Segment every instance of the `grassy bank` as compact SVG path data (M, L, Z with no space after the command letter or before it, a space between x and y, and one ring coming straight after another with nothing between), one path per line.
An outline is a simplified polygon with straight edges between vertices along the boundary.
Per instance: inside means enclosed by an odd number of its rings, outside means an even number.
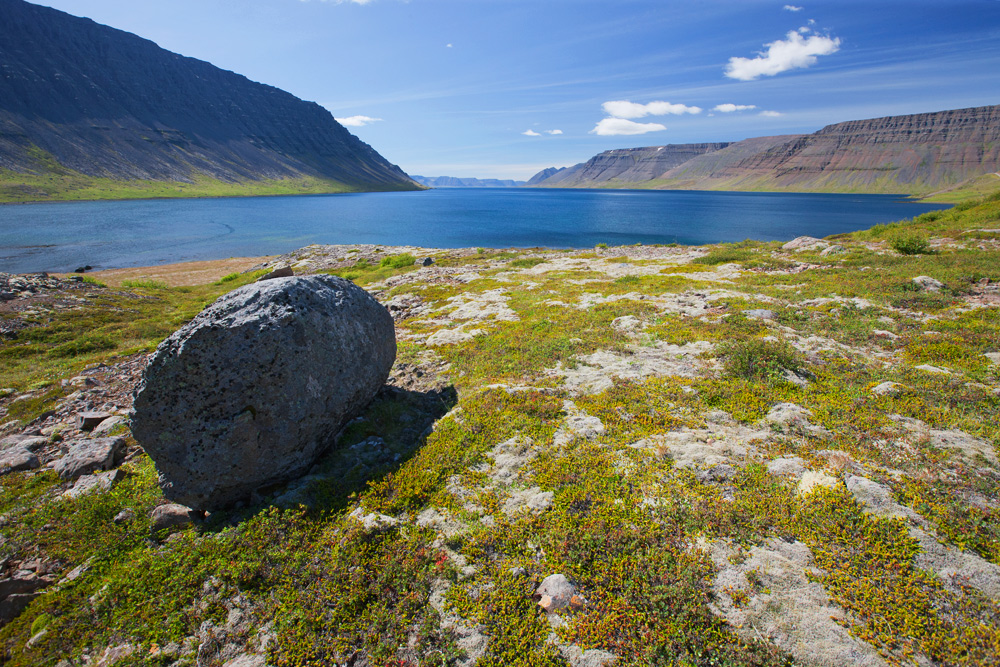
M348 277L394 307L399 353L391 384L344 433L304 487L269 489L243 509L220 512L167 538L150 539L150 510L162 501L152 461L138 450L124 465L123 479L109 491L59 498L68 487L50 471L13 473L0 478L2 556L49 562L60 576L84 564L81 576L49 588L0 633L6 665L45 665L119 650L119 665L221 665L245 651L280 667L339 664L400 665L992 665L1000 651L1000 364L1000 298L1000 194L905 221L833 238L798 252L760 241L703 247L599 247L592 250L438 251L427 268L402 251L373 260L348 250L314 267ZM77 388L59 382L103 363L112 369L145 352L217 296L255 277L236 273L209 285L171 288L154 282L88 287L72 309L32 305L33 314L0 314L27 324L0 343L0 385L15 391L0 401L8 430L63 420L59 408ZM547 615L533 595L541 580L559 572L577 587L576 603ZM930 289L913 282L921 275L938 281Z
M306 176L294 178L271 179L237 182L225 182L202 175L193 176L191 182L171 181L127 181L89 176L63 168L58 170L32 174L0 169L0 203L17 203L55 201L116 200L168 198L230 197L338 193L359 191L359 189L333 180Z

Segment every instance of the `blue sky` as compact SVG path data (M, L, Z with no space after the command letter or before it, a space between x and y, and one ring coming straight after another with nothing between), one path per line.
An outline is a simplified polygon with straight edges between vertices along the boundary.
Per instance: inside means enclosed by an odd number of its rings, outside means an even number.
M833 122L1000 103L1000 0L952 0L895 2L834 0L820 2L623 0L116 0L38 0L42 4L138 34L169 50L208 61L327 107L339 119L352 119L351 131L410 174L525 179L546 166L569 166L611 148L738 140L754 136L812 132Z

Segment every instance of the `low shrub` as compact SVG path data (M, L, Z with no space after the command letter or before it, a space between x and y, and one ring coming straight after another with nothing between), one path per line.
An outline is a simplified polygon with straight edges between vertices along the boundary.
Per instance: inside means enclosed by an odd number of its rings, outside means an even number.
M725 342L717 348L723 360L724 372L726 376L749 380L770 382L783 381L785 371L799 371L803 365L799 355L793 347L784 341L776 342L753 338L753 339Z
M398 255L391 255L383 258L379 264L380 268L395 268L397 269L412 266L416 261L413 255L409 253L403 253Z
M906 255L933 254L928 239L922 235L916 234L901 234L890 240L890 244L892 248L901 254Z

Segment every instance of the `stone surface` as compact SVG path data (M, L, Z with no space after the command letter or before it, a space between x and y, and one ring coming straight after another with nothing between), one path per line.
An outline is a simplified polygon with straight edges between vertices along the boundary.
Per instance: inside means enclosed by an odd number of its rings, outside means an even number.
M944 286L944 284L937 280L929 276L918 276L913 278L912 282L925 291L932 291L936 292L941 290Z
M369 402L388 377L396 351L393 321L387 310L354 283L331 276L280 278L244 286L222 297L161 344L149 362L135 396L131 427L134 436L156 462L166 497L198 509L214 509L229 506L249 496L256 488L302 476L330 444L337 432Z
M109 413L101 411L86 411L78 414L76 420L77 428L82 431L91 431L104 421L113 416Z
M257 279L257 282L259 282L279 278L293 277L295 275L291 266L284 266L278 267Z
M575 586L562 574L552 574L545 578L541 583L535 593L539 606L547 612L551 612L571 607L579 608L584 606L583 598L579 595Z
M172 528L186 526L194 522L197 517L196 513L188 507L174 503L157 506L151 513L150 517L152 521L151 531L154 535L158 532Z
M786 243L782 247L783 250L789 250L798 252L807 250L826 249L831 245L827 242L818 238L807 236L800 236Z
M874 387L869 391L876 396L894 396L898 394L901 388L904 388L904 385L894 382L888 381L880 384Z
M35 454L25 447L20 445L16 445L0 451L0 475L3 475L14 472L36 469L40 467L40 461L36 454Z
M67 444L68 454L56 462L53 468L63 480L76 479L83 475L100 470L108 470L116 464L124 453L126 444L122 437L109 438L85 439L72 441Z

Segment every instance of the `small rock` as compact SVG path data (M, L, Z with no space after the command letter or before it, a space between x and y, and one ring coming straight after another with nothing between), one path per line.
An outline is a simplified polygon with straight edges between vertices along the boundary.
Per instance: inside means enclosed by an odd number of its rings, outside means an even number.
M773 310L766 309L749 309L742 312L748 318L766 320L773 320L777 318Z
M279 278L294 277L294 272L290 265L276 268L269 273L257 279L258 282Z
M124 478L124 474L120 469L116 469L101 473L81 476L76 482L72 488L63 493L61 497L70 499L77 498L91 491L98 491L105 492L111 490L117 482Z
M362 525L365 530L371 531L393 526L399 523L395 518L378 513L365 513L362 507L358 507L348 515L358 521Z
M112 520L114 524L119 525L131 521L136 517L132 509L126 508L117 513Z
M916 370L920 370L928 373L942 375L950 375L953 373L946 369L928 364L922 364L913 368Z
M896 340L900 338L900 336L892 332L885 330L875 329L872 331L872 335L881 338L885 338L891 340Z
M26 649L31 649L38 645L44 637L48 634L48 628L43 628L29 639L25 646Z
M78 414L76 420L77 428L82 431L90 431L106 420L113 416L110 413L97 411L86 411Z
M535 593L539 606L549 613L566 608L582 608L585 604L585 600L579 595L577 590L563 574L553 574L543 580Z
M440 346L460 343L472 340L473 334L462 331L442 329L430 335L426 341L426 346Z
M154 509L149 517L153 520L151 531L155 536L162 531L172 528L187 526L193 523L197 517L196 513L188 507L178 504L172 503L159 506Z
M76 376L65 382L70 386L78 388L88 388L97 386L99 383L93 378L86 376Z
M1000 365L1000 352L995 352L991 353L987 353L983 355L990 361L992 365Z
M824 257L845 252L846 250L843 246L838 244L835 244L828 247L821 251L820 255Z
M114 415L99 423L92 431L92 435L102 435L108 433L117 426L125 422L125 418L119 415Z
M894 382L888 381L871 388L870 391L873 395L880 396L893 396L898 395L901 389L905 388L904 385Z
M833 488L837 486L839 482L837 478L821 471L808 470L804 473L799 481L797 493L801 496L809 493L818 487Z
M818 238L807 236L800 236L786 243L782 247L783 250L789 250L799 252L808 250L825 249L831 245L827 242Z
M36 469L40 467L41 463L37 455L26 448L19 445L0 451L0 475L3 475L14 472Z
M83 475L99 470L106 470L114 467L124 453L126 444L124 438L116 437L114 438L103 438L78 440L67 443L69 453L54 464L53 468L63 480L76 479Z
M434 262L433 258L429 257L422 258L418 258L415 263L420 266L431 266Z
M48 438L38 435L19 434L13 435L0 439L0 449L17 446L32 452L36 452L48 444Z
M929 276L918 276L913 278L912 282L925 291L931 291L936 292L944 288L944 284L937 280Z

